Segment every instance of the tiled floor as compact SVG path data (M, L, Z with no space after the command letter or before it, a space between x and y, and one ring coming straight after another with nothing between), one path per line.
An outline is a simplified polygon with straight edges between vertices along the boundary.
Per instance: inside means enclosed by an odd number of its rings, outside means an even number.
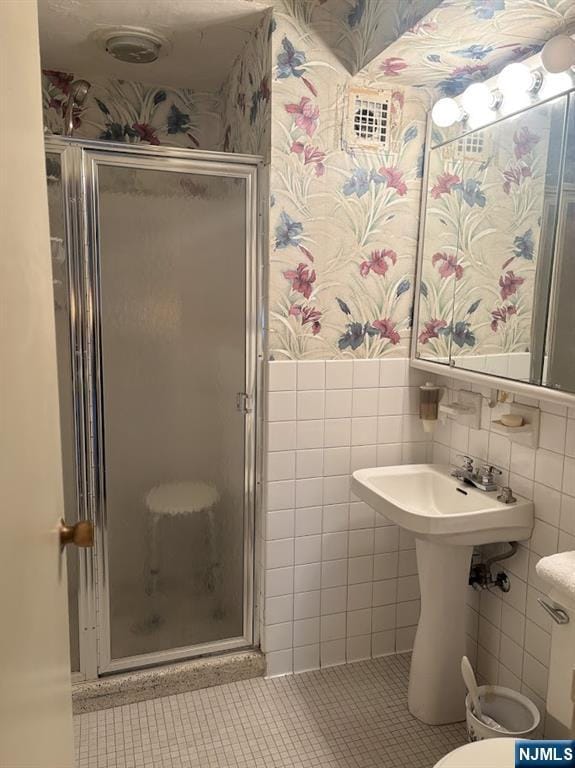
M76 720L77 756L78 768L339 768L431 768L440 757L466 741L463 724L433 727L421 724L408 713L406 703L409 656L393 656L291 676L266 680L259 678L78 716Z

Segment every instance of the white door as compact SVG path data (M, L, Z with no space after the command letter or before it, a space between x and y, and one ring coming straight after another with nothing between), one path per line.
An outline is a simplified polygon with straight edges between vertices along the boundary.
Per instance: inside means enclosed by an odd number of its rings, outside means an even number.
M1 0L0 9L0 467L0 768L72 768L73 744L65 562L59 551L58 522L63 510L55 338L41 108L40 69L36 0Z

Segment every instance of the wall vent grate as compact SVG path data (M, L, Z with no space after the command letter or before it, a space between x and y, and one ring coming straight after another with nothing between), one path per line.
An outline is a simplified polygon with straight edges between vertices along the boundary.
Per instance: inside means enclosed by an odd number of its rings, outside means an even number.
M364 88L353 88L348 90L347 99L347 106L342 133L342 145L344 149L362 149L380 151L387 148L390 142L391 104L389 91L380 91L376 89Z

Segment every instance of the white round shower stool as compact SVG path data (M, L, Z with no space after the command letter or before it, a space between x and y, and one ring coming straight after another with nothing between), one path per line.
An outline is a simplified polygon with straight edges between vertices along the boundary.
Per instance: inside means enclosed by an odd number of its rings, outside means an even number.
M215 562L215 507L220 497L216 488L208 483L200 482L178 482L155 486L146 494L145 501L148 517L147 555L146 562L146 593L150 596L156 592L159 573L158 550L158 527L161 519L170 516L188 515L198 513L205 513L207 517L208 531L209 563Z

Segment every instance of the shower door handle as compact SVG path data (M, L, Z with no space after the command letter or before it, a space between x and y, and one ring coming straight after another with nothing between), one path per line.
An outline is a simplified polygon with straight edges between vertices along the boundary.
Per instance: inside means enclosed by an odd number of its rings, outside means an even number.
M68 544L72 543L81 548L89 548L94 546L94 530L92 522L85 520L81 520L73 525L67 525L63 519L61 519L59 529L59 538L61 550Z

